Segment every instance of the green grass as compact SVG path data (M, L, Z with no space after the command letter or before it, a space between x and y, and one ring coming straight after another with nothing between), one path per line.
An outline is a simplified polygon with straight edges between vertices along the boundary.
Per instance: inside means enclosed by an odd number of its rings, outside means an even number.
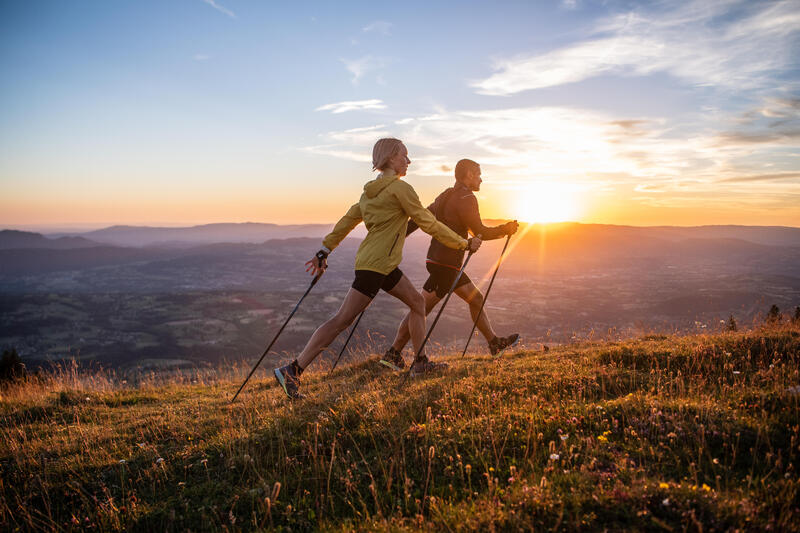
M41 380L5 387L0 394L0 530L255 530L531 530L800 531L800 388L800 327L786 325L745 332L683 337L653 336L621 342L574 344L540 352L520 351L494 361L487 356L443 357L452 367L446 374L411 381L401 388L401 376L387 371L372 359L339 369L329 378L323 370L303 374L304 401L289 403L264 366L233 406L228 402L248 368L211 371L192 377L151 378L132 387L102 373L83 375L68 367Z

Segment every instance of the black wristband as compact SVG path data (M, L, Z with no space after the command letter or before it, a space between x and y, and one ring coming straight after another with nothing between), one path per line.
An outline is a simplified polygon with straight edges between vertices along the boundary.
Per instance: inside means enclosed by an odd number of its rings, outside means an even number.
M320 266L321 265L323 260L326 260L329 254L329 253L324 250L320 250L316 253L316 257L319 261Z

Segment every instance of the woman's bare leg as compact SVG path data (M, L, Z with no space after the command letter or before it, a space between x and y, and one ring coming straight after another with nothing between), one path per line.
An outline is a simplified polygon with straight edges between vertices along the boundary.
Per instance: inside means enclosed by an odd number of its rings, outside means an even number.
M317 328L296 360L301 369L305 369L339 334L351 324L358 315L362 311L369 305L372 299L357 290L350 288L341 306L335 315Z
M403 319L399 327L394 341L392 345L393 348L398 351L402 351L410 339L409 324L410 311ZM423 291L421 293L425 301L425 313L426 317L440 300L435 292Z
M415 288L407 277L403 275L400 281L387 293L399 299L409 307L409 313L407 317L407 326L415 352L418 353L424 339L425 333L425 299Z

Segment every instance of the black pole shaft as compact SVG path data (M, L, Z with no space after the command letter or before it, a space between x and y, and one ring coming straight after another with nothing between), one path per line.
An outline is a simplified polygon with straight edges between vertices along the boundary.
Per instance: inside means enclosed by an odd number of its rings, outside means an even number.
M362 311L351 329L349 334L334 364L329 372L329 375L334 371L356 329L363 316L365 311Z
M297 310L302 302L323 274L323 272L319 272L311 281L310 285L287 318L258 361L254 366L241 386L231 401L232 404L236 399L262 361L274 344Z
M437 314L415 356L414 360L406 373L402 383L404 384L413 369L418 357L422 354L423 350L445 307L455 289L458 282L474 252L470 251L452 285Z
M511 235L508 235L504 246L502 250L496 267L482 301L481 306L476 318L464 349L461 356L463 358L467 350L481 315L496 276L502 263L503 257L510 241Z

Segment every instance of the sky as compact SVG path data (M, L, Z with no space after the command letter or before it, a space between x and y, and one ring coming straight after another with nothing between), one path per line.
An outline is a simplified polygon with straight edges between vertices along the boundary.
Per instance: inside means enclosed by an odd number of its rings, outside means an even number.
M364 183L373 178L370 153L376 139L390 135L406 142L412 162L407 178L425 205L453 182L453 167L461 157L480 162L484 181L478 196L484 218L638 225L800 225L800 1L722 1L650 2L569 0L546 2L273 2L249 0L54 0L0 1L0 227L24 229L96 228L116 224L176 226L220 222L331 223L359 198Z

